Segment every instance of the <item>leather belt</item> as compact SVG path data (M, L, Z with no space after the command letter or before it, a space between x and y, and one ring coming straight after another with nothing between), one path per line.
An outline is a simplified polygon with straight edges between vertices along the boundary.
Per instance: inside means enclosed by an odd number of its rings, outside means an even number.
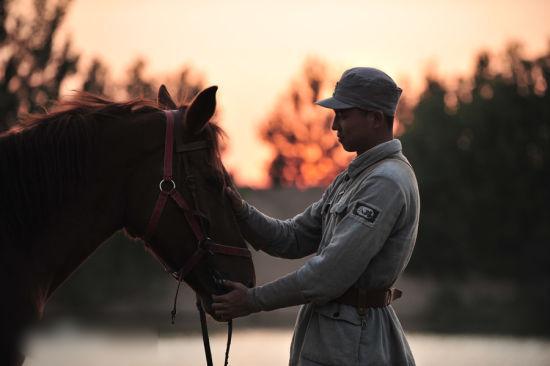
M364 315L367 308L378 308L388 306L395 300L402 296L402 291L395 288L383 289L367 290L356 288L350 288L341 296L333 300L335 302L356 307L360 315Z

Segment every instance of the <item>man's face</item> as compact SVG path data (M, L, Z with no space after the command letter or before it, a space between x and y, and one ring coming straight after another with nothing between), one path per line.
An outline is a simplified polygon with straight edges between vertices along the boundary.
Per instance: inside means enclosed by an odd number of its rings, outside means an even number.
M369 117L369 112L361 110L357 108L352 108L348 109L343 109L335 110L335 115L332 127L333 130L337 131L337 136L339 141L345 150L351 152L356 152L360 154L370 148L373 137L373 119Z

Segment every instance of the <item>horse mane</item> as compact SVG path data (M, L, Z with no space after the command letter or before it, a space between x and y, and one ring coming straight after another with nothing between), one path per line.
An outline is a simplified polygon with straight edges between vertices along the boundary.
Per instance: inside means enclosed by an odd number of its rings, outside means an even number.
M68 99L58 102L53 109L42 114L31 114L24 117L13 128L0 134L0 243L11 242L15 244L28 241L40 228L48 224L47 219L50 214L76 195L90 178L89 172L95 163L96 149L97 123L98 118L122 118L130 114L138 114L162 110L155 101L144 99L136 99L124 102L115 102L99 96L84 92L79 92ZM224 135L223 130L215 124L210 123L204 132L212 144L210 162L219 174L223 176L225 172L221 163L220 140Z

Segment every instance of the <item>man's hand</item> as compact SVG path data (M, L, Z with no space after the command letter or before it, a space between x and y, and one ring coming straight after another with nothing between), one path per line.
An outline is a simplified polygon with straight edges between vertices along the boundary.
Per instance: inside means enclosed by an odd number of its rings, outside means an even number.
M235 213L237 213L243 210L244 206L244 202L242 198L238 192L234 187L230 186L227 186L225 190L226 194L231 202L232 208Z
M226 321L231 319L248 315L251 313L261 311L254 303L249 293L249 289L241 283L224 280L223 282L226 287L232 290L228 293L220 296L212 295L213 302L212 307L218 320Z

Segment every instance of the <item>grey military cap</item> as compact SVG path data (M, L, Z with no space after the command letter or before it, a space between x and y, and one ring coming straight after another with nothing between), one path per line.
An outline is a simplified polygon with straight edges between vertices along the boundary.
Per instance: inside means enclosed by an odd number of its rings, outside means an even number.
M332 97L315 102L320 106L332 109L346 109L355 107L367 110L380 110L386 115L391 116L395 115L395 112L402 89L398 87L391 77L385 73L377 69L368 67L357 67L345 71L336 85L335 90Z

